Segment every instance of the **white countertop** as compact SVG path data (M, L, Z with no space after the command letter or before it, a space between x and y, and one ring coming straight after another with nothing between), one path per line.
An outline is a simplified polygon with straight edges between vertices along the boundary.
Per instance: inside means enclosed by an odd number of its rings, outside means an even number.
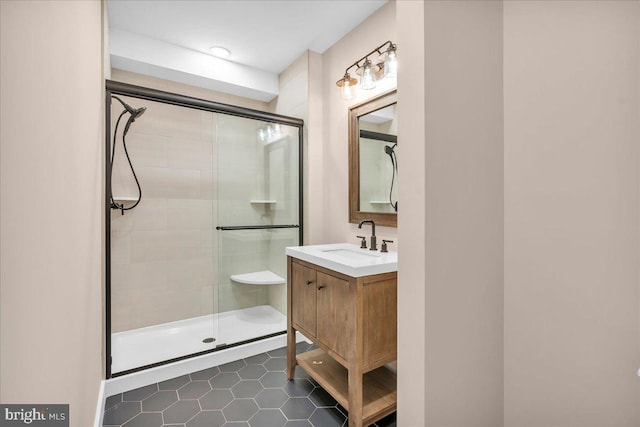
M367 249L361 249L359 245L348 243L335 243L337 244L315 245L292 247L286 247L286 255L353 277L361 277L371 275L397 271L397 264L398 254L394 251L383 253L378 250L374 251Z

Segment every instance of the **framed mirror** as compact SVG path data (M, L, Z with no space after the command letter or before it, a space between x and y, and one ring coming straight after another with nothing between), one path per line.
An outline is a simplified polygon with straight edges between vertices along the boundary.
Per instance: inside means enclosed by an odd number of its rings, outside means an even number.
M396 89L360 104L354 106L349 109L349 222L357 223L364 219L373 219L377 225L397 227L398 193L397 95Z

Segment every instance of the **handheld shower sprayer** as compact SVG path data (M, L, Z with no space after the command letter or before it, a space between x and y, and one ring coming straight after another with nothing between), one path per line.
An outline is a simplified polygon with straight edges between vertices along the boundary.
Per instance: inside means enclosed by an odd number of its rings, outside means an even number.
M133 108L117 96L112 96L112 98L116 99L123 105L124 109L120 114L116 123L113 138L112 152L110 166L110 188L111 208L120 210L122 215L124 215L124 211L133 209L140 203L142 196L142 192L141 187L129 156L126 144L126 136L132 123L138 118L143 115L147 107ZM131 206L125 208L124 203L118 203L114 201L112 190L112 175L115 152L117 131L120 121L127 112L129 116L122 135L122 141L125 154L138 189L139 194L136 202Z
M397 169L398 165L397 158L395 151L397 146L397 142L392 145L385 145L384 148L386 154L389 155L392 165L392 179L390 189L389 198L389 202L396 213L398 209L398 203L396 200L395 204L392 199L392 195L395 177L397 173Z

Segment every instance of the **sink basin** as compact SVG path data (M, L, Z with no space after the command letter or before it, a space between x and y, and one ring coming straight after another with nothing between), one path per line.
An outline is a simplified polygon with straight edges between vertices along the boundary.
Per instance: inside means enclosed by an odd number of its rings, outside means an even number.
M336 243L338 244L315 245L292 247L286 247L286 254L294 258L300 259L334 271L354 277L360 277L374 274L378 274L397 271L397 252L391 251L384 253L367 249L361 249L359 245L347 243Z

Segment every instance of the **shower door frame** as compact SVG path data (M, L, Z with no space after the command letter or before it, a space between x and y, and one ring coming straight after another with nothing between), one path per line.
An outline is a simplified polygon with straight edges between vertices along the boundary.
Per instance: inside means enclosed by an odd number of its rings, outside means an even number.
M298 128L298 225L280 225L250 226L253 229L288 228L299 228L298 244L303 245L303 131L304 123L302 119L226 104L144 87L110 80L106 80L105 103L105 307L105 377L108 379L179 361L280 335L286 334L286 330L252 339L215 348L131 369L113 374L111 370L111 221L111 175L110 171L111 155L111 103L113 95L119 95L195 109L285 125ZM229 228L216 226L218 230Z

